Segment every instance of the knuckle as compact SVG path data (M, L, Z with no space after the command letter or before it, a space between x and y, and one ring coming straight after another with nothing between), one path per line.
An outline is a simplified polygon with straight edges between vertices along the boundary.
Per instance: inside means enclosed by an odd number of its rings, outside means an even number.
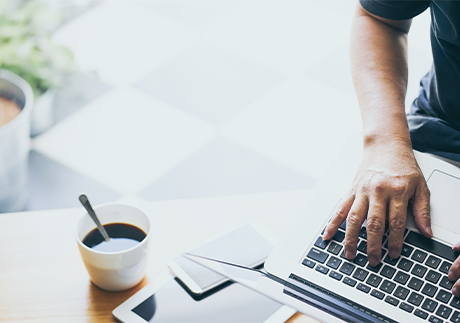
M361 225L361 223L359 215L353 212L350 212L348 215L347 220L347 224L350 226L354 226Z
M392 185L392 189L395 195L403 195L405 192L407 188L407 184L401 181L397 181Z
M366 230L369 232L379 233L377 232L383 232L385 227L385 226L384 222L380 219L372 218L367 219Z
M340 207L336 212L336 218L335 216L334 220L338 219L336 220L343 219L345 216L346 218L347 213L346 215L346 209L345 211L344 207Z
M379 180L379 181L374 182L373 186L373 190L375 194L379 195L383 193L385 191L386 185L384 182Z
M399 231L404 230L406 225L405 226L405 221L403 221L400 217L396 217L390 220L390 228L393 230Z

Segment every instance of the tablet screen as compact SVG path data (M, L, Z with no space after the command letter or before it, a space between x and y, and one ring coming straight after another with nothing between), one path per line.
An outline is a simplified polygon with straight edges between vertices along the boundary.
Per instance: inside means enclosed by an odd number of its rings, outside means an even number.
M200 323L205 322L219 323L222 322L263 322L280 309L283 305L269 298L238 284L232 284L221 290L201 300L196 300L183 289L176 280L171 280L156 292L131 310L147 322L177 323L194 322Z

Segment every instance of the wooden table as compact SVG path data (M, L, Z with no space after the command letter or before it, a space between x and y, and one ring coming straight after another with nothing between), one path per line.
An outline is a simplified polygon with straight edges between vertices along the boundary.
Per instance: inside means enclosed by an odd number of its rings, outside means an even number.
M92 284L81 259L75 239L75 229L77 221L85 212L83 208L0 214L0 322L117 322L111 314L112 310L167 269L166 263L172 257L201 244L214 233L230 225L242 225L253 219L259 220L280 237L287 228L290 222L310 196L310 191L291 191L278 193L155 202L146 203L134 200L128 203L143 210L150 218L152 225L152 247L146 276L140 284L131 290L116 293L103 291ZM296 314L288 322L318 322L303 315Z

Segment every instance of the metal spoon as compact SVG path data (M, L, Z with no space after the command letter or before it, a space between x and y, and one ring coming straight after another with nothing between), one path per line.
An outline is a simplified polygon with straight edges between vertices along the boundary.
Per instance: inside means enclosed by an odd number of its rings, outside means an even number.
M107 233L105 229L101 224L94 211L86 195L82 193L79 197L80 203L84 206L88 213L95 223L96 224L99 231L102 235L105 240L105 241L109 241L110 238Z

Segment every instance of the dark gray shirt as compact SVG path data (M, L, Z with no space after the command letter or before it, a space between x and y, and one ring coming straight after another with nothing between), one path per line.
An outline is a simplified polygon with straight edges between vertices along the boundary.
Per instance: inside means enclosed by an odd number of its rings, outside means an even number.
M433 58L433 64L431 69L422 79L420 83L420 91L419 95L412 104L410 112L407 116L413 148L418 150L435 154L454 160L460 161L460 1L456 0L407 1L389 0L360 0L364 9L373 14L387 19L398 20L411 19L429 8L431 9L431 43Z

